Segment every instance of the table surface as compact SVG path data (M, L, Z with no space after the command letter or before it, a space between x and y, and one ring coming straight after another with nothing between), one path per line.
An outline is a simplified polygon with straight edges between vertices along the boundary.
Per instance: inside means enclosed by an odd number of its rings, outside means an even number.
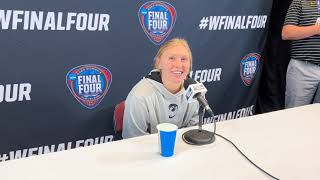
M161 157L158 152L158 138L156 134L107 143L37 156L3 162L0 163L0 180L62 180L66 179L89 180L126 179L146 179L150 180L157 179L190 179L213 180L218 179L229 180L250 180L271 179L253 166L229 143L218 136L213 144L202 146L194 146L184 143L180 135L190 128L179 130L177 135L175 155L169 158ZM217 123L217 133L226 137L236 144L245 154L257 164L273 175L281 179L295 180L314 179L320 179L320 103L301 107L284 110L232 120ZM203 129L213 130L213 124L206 124Z

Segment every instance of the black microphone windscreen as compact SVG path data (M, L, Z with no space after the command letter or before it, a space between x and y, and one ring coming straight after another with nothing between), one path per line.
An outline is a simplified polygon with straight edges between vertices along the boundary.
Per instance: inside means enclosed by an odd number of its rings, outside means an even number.
M198 83L193 79L189 77L190 78L187 78L184 82L184 88L187 89L189 85Z

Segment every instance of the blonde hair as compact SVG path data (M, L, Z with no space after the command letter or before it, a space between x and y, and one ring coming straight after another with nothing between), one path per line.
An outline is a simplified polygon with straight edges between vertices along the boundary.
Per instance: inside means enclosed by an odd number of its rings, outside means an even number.
M172 46L174 46L181 45L185 47L189 53L190 65L190 72L192 68L192 53L189 46L187 41L185 39L179 38L173 38L173 39L166 41L159 49L154 59L154 68L157 69L158 69L159 62L158 62L160 58L166 49Z

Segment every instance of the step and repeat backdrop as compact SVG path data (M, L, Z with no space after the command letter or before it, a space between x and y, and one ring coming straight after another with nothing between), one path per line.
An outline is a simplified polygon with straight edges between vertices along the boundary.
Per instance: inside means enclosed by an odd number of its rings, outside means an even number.
M141 1L97 0L87 1L83 0L55 1L31 0L4 0L0 6L0 120L0 161L4 161L113 141L119 139L119 134L114 133L113 113L115 105L125 99L128 93L135 84L152 69L154 57L160 45L167 40L176 37L185 38L190 44L194 59L191 77L205 85L208 89L207 98L215 113L214 117L204 117L204 123L234 119L254 114L259 78L264 60L262 54L266 38L272 1L259 0L255 1L249 0L236 1L232 0L217 1L207 0L194 1L190 0L180 1Z

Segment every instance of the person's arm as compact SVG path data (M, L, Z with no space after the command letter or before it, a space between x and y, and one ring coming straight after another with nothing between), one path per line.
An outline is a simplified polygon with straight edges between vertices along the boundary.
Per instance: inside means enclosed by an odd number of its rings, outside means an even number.
M281 35L283 40L298 40L307 38L315 35L320 34L320 25L316 25L306 26L290 25L284 25L282 30L282 34Z
M123 127L122 136L124 139L133 137L145 135L149 134L147 131L148 127L148 123L149 115L147 107L145 103L140 99L134 96L129 97L125 102L125 106L123 123Z
M307 26L303 26L299 23L303 20L301 16L303 10L302 7L303 5L301 0L293 0L290 5L287 12L284 23L281 35L283 40L298 40L307 38L316 35L320 33L320 25L316 24Z

